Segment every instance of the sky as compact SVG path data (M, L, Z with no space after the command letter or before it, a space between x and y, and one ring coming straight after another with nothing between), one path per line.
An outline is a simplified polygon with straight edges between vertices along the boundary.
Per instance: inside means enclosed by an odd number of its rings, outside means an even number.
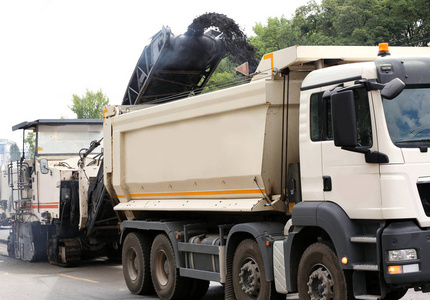
M120 104L132 72L143 49L163 26L169 26L175 35L183 34L196 16L209 12L222 13L235 20L248 36L254 35L252 28L257 23L266 24L269 17L291 17L297 7L307 4L308 0L274 0L263 2L220 0L216 1L166 0L156 1L130 0L0 0L0 139L9 139L21 146L22 134L21 130L13 132L11 127L22 122L42 119L77 118L69 108L72 104L72 95L84 96L87 89L94 92L101 90L109 98L110 104Z

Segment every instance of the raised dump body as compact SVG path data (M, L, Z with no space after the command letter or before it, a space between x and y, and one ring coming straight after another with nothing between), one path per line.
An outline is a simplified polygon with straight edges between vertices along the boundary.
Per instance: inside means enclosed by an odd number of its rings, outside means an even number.
M127 108L109 107L105 116L107 120L105 129L109 130L112 125L112 146L105 145L105 155L112 155L111 160L105 159L105 175L112 174L112 183L121 202L115 209L120 210L162 210L225 211L254 211L271 209L284 210L284 205L264 206L269 202L280 200L275 196L281 194L281 182L282 168L281 162L282 144L282 121L283 116L282 103L283 80L268 82L261 80L250 84L197 97L193 97L163 105L149 107L122 114ZM290 122L297 122L299 88L302 74L295 74L295 78L291 80L291 93L294 97L290 104ZM291 139L288 163L298 163L297 127L295 125L289 134Z

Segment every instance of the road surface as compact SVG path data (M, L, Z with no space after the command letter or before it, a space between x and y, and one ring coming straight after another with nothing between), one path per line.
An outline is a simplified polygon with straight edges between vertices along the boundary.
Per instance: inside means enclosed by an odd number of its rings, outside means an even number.
M84 261L80 267L74 268L63 268L51 265L46 262L31 263L10 258L7 255L7 248L5 243L9 229L0 227L0 299L52 300L63 299L71 300L92 299L139 299L143 300L154 299L160 299L155 296L138 296L130 294L123 278L122 269L120 264L111 262L105 258L88 261ZM212 283L208 293L202 300L222 300L224 296L222 284ZM416 293L411 290L401 299L406 300L426 300L430 299L430 293Z

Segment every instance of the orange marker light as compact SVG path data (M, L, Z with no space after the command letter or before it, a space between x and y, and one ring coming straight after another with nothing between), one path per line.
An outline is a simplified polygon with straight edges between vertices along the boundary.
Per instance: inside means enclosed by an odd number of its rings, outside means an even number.
M348 261L347 257L342 257L341 262L343 262L341 263L345 265L349 262Z
M386 52L390 51L388 49L388 43L380 43L379 46L379 52Z
M390 55L388 43L380 43L379 46L378 56L383 56Z
M266 246L270 246L270 241L266 241Z
M388 273L391 274L399 274L403 273L403 267L401 266L389 266L388 269Z

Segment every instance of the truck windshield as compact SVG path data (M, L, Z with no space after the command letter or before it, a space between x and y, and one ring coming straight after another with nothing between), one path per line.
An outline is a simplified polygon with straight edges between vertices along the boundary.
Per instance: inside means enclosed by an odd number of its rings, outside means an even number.
M430 85L407 86L398 97L392 100L383 99L383 105L389 133L394 144L399 147L409 147L430 146Z

